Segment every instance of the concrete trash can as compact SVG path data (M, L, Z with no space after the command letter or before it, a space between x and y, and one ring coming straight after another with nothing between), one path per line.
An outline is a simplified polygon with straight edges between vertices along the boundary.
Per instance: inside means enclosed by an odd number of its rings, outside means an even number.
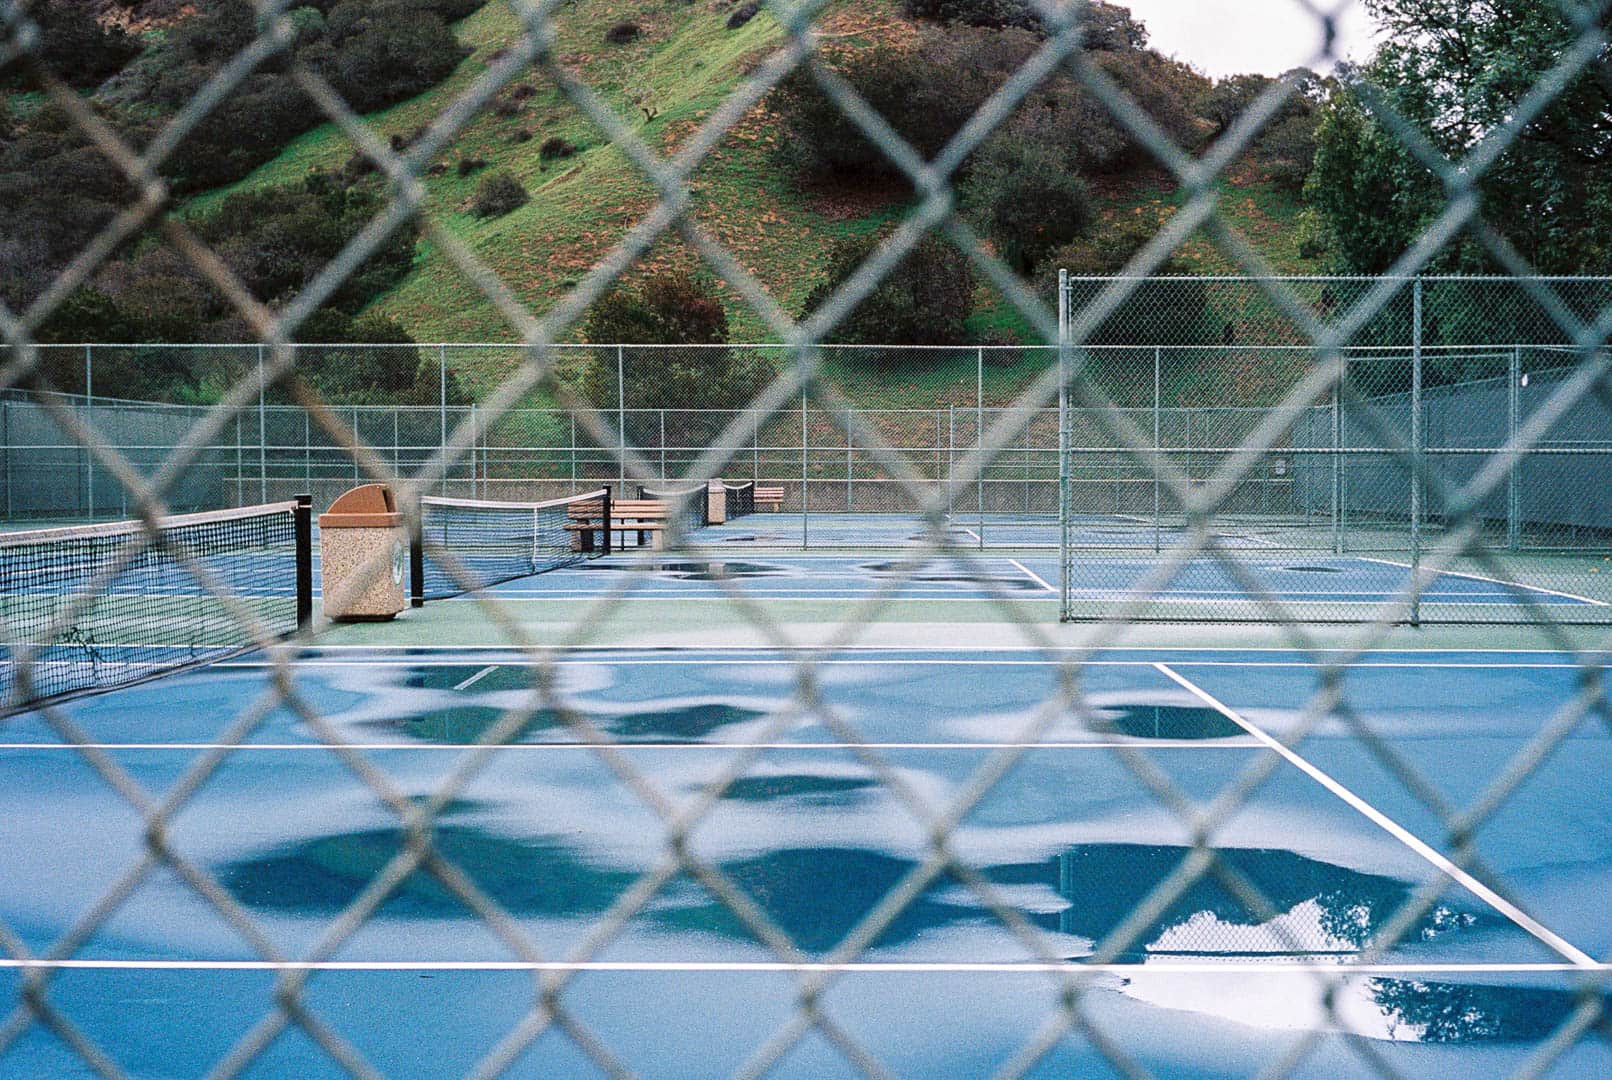
M407 559L407 534L388 485L370 484L355 488L340 496L319 519L323 610L333 622L391 620L406 607L405 570Z

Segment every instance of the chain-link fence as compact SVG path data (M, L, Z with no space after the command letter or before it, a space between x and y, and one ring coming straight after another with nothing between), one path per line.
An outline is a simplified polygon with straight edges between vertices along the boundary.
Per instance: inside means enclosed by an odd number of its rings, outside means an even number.
M1596 395L1561 404L1560 392L1584 359L1607 359L1551 340L1544 300L1530 295L1530 284L1579 312L1612 300L1612 281L1596 279L1313 279L1163 278L1140 281L1121 311L1089 333L1096 342L1131 337L1137 345L1087 344L1071 357L1106 402L1092 406L1066 402L1063 545L1066 618L1103 619L1114 600L1196 528L1212 538L1214 550L1190 560L1136 618L1216 621L1298 619L1308 621L1531 622L1545 604L1562 623L1612 622L1612 582L1604 574L1612 549L1612 515L1602 479L1612 464L1612 410ZM1390 297L1349 338L1333 357L1341 375L1300 410L1290 407L1328 359L1314 348L1288 344L1297 328L1265 288L1290 287L1327 324L1349 317L1363 298L1381 290ZM1218 488L1214 513L1194 521L1190 503L1161 474L1173 470L1189 492L1213 485L1261 437L1267 452L1232 485ZM1067 279L1063 309L1078 318L1116 279ZM1141 438L1154 461L1139 459L1116 425ZM1541 336L1523 343L1501 336L1521 327ZM1485 547L1481 559L1468 553L1474 538Z
M119 562L61 578L42 634L5 613L6 662L36 721L71 755L98 829L128 831L140 854L106 887L82 885L67 917L31 903L0 909L0 1072L28 1075L68 1058L101 1077L128 1076L108 1014L226 1001L240 1028L195 1071L221 1077L310 1069L369 1078L373 1034L447 1011L468 1025L496 1001L503 1026L466 1071L517 1076L540 1049L556 1071L667 1069L620 1053L639 1020L694 999L714 1003L688 1024L702 1042L735 1015L766 1027L734 1072L766 1076L807 1043L825 1067L878 1077L891 1070L831 996L855 977L939 976L946 998L1022 971L1044 981L1022 1003L1029 1030L998 1061L941 1059L939 1070L1034 1075L1072 1042L1082 1067L1139 1077L1234 1041L1208 1024L1169 1061L1146 1060L1102 993L1153 975L1149 930L1180 908L1210 913L1230 953L1302 959L1260 987L1271 1000L1309 991L1315 1014L1265 1033L1233 1061L1271 1074L1414 1073L1429 1057L1393 1055L1396 1031L1363 1033L1354 991L1419 996L1420 1028L1487 1023L1516 1053L1486 1048L1451 1069L1604 1072L1607 964L1528 911L1514 867L1489 865L1478 836L1529 783L1576 800L1605 779L1592 767L1608 715L1601 643L1563 631L1608 599L1582 577L1584 555L1602 546L1611 313L1597 286L1531 279L1524 257L1482 219L1481 178L1574 77L1606 74L1603 7L1561 3L1570 30L1538 84L1452 163L1363 81L1364 109L1442 183L1443 205L1386 278L1341 286L1278 280L1220 213L1218 180L1296 87L1275 81L1201 158L1184 152L1084 47L1088 5L1032 0L1044 30L1032 56L928 162L815 56L829 4L766 2L779 37L669 153L552 47L565 0L514 0L512 41L472 70L415 138L389 147L318 71L284 52L301 25L283 3L258 5L255 35L148 141L132 145L42 59L36 6L0 4L0 52L128 184L128 204L27 306L0 304L11 515L126 515L139 521ZM879 590L837 610L825 636L809 635L737 579L718 579L750 647L779 658L782 694L698 781L640 752L576 700L603 660L590 646L655 560L628 553L618 585L591 599L559 598L541 629L495 592L472 601L521 676L478 720L451 771L424 777L384 768L333 715L365 682L311 694L305 677L338 630L317 617L287 636L160 526L172 509L271 499L291 487L387 482L417 537L420 497L446 490L533 495L535 473L557 488L726 476L778 481L795 512L847 508L914 516L914 556L886 564ZM1071 294L1061 323L954 209L953 177L1052 71L1067 72L1182 189L1183 205L1123 277ZM694 212L693 175L712 150L791 72L809 64L828 99L918 192L882 248L798 322ZM385 208L297 295L268 306L171 209L163 158L271 58L386 183ZM512 82L536 70L654 189L642 219L541 315L522 303L423 195L434 158ZM161 549L261 652L262 680L210 701L220 729L209 745L141 774L69 705L28 696L73 621L143 549ZM864 736L877 718L835 708L832 657L854 645L933 555L969 569L997 626L1055 671L1034 699L974 721L1011 726L1014 737L929 770ZM1372 721L1358 682L1396 623L1470 603L1490 618L1501 601L1530 625L1575 686L1514 744L1493 742L1492 773L1453 793ZM327 401L299 376L298 328L406 220L507 320L519 342L441 368L437 398L415 404ZM1199 688L1200 739L1231 725L1252 740L1235 765L1182 766L1125 739L1147 723L1094 692L1105 654L1140 618L1208 605L1220 616L1270 620L1316 679L1288 685L1277 738ZM51 313L142 229L217 288L261 345L236 350L186 405L109 401L82 349L51 351L34 340ZM788 784L745 787L784 732L821 723L857 770L855 797L914 837L909 862L808 883L812 904L844 907L836 933L808 942L757 899L810 869L708 859L696 839L734 791L750 804ZM925 403L875 398L887 380L821 343L928 233L955 244L1053 353L986 396L988 355L962 349ZM748 374L715 403L672 397L667 388L557 343L659 237L676 233L783 346L751 365L731 346L709 363ZM224 872L197 836L209 787L248 758L271 717L303 731L361 797L301 787L297 811L361 817L367 829L313 855L325 882L338 861L360 878L307 938L280 933L307 897L275 880L277 851L259 879ZM553 834L582 833L602 796L630 805L644 864L617 871L576 858L600 883L558 940L536 936L526 866L496 883L457 823L499 791L533 785L534 754L492 777L535 728L561 732L599 768L556 781L542 815ZM1175 838L1149 874L1105 871L1091 821L1064 836L1055 913L1018 864L987 866L974 826L989 796L1011 785L1045 832L1047 799L1074 786L1065 768L1029 769L1071 727ZM1272 861L1241 841L1252 800L1285 767L1295 765L1421 860L1394 882L1363 872L1295 920L1307 855ZM781 981L782 1007L761 1011L743 991L684 992L724 963L668 960L653 935L651 961L620 960L616 950L653 897L686 884L766 958L743 970ZM952 527L972 514L1052 519L1065 552L1064 613L1098 622L1073 638L974 561L981 537ZM1011 965L868 959L909 911L960 903L1014 943ZM228 936L179 957L131 943L119 918L159 876L196 900ZM1463 228L1513 279L1435 324L1411 280ZM1252 279L1237 313L1179 301L1183 283L1145 280L1200 226ZM1501 925L1525 940L1487 938L1448 984L1395 978L1397 957L1456 927ZM1301 757L1322 727L1426 833L1415 836ZM1331 652L1311 624L1339 610L1268 575L1350 576L1355 555L1386 573L1346 585L1356 625ZM1527 1040L1487 1016L1459 979L1526 979ZM370 960L368 932L400 898L429 914L408 924L409 955ZM401 973L410 983L372 1017L322 980ZM495 939L500 956L480 964L448 958L465 922ZM463 983L494 969L531 977L518 1002ZM182 980L131 1003L117 987L133 971ZM1224 999L1227 969L1183 968L1202 998ZM1572 889L1604 924L1604 879L1586 871ZM221 1035L181 1016L174 1056ZM622 972L641 979L602 1006L583 992ZM1541 856L1592 868L1607 857L1599 843ZM1294 0L1331 47L1334 14ZM469 589L476 579L439 547L437 567ZM389 558L354 578L355 591L393 571ZM914 1041L947 1046L944 1024L932 1023ZM62 1004L89 981L95 1008ZM1234 947L1252 926L1264 948ZM669 926L692 910L680 892Z

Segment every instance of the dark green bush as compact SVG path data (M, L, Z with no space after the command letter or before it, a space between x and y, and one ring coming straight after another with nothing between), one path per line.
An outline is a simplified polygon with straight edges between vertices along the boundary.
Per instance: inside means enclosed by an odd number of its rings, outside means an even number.
M908 16L932 21L998 29L1012 28L1045 34L1043 19L1026 0L905 0L904 7ZM1085 9L1085 47L1091 51L1114 51L1145 48L1148 39L1144 26L1135 20L1126 7L1095 1Z
M1077 172L1069 152L1009 132L988 143L960 191L965 210L994 243L1000 255L1020 273L1029 273L1052 249L1081 235L1094 220L1089 188Z
M964 344L970 341L966 320L973 307L975 278L968 258L946 239L931 235L920 241L863 301L831 331L830 341L854 344ZM804 312L807 316L819 309L872 255L884 241L884 234L873 234L842 240L829 255L827 280L807 297Z
M761 8L760 0L751 0L742 4L731 13L726 23L726 27L731 30L741 28L754 18L759 12Z
M539 149L540 158L545 161L568 158L578 153L578 148L568 140L559 136L551 136L543 141Z
M58 1L30 5L26 15L39 27L39 41L31 51L32 57L63 82L78 88L94 87L117 72L140 52L140 45L120 28L103 26L97 21L91 5ZM0 65L0 88L22 76L21 64Z
M705 280L683 272L667 272L648 277L639 287L619 286L592 305L582 328L587 341L602 344L645 345L725 345L730 335L726 311L715 289ZM735 353L725 348L627 350L625 398L628 408L730 409L751 401L771 380L775 371L764 357ZM582 371L580 391L587 400L601 407L614 407L618 401L617 358L613 353L595 353ZM693 442L709 440L726 420L718 414L702 418L680 417L679 438Z
M606 33L606 40L611 43L618 44L630 43L640 37L642 32L641 28L637 23L630 21L623 21L612 25Z
M530 198L523 185L512 175L506 172L497 172L484 178L479 185L472 201L472 213L479 217L488 218L502 216L526 204Z

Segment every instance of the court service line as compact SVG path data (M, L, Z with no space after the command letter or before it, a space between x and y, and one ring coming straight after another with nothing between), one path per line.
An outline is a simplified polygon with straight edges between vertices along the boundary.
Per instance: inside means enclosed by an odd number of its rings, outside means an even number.
M1580 968L1593 969L1598 966L1595 959L1567 941L1372 805L1315 765L1165 664L1155 664L1157 670L1243 729L1385 831L1399 840L1442 872L1496 909L1526 931Z
M870 961L848 963L764 961L370 961L89 959L85 958L33 959L0 958L0 970L181 971L245 972L500 972L701 973L986 974L1097 973L1117 975L1164 974L1209 974L1255 976L1277 973L1373 976L1447 974L1539 974L1612 971L1612 964L1514 963L1389 963L1351 964L1346 961L1322 963L1239 956L1220 961L1152 961L1129 963L1086 964L1076 960L1052 963L1037 961L1016 962Z
M1026 567L1023 563L1016 559L1009 559L1008 562L1031 579L1049 591L1055 594L1059 591L1052 586L1043 578Z
M454 692L466 690L498 669L502 665L488 665L475 674L467 678L453 687Z
M1495 584L1507 587L1508 592L1503 594L1476 594L1485 596L1492 595L1512 596L1515 592L1530 592L1556 596L1598 606L1612 606L1603 601L1562 591L1475 574L1455 571L1446 569L1438 572L1440 577L1445 575ZM1358 556L1362 561L1397 567L1403 569L1414 570L1410 564L1389 560ZM1428 594L1423 594L1424 600Z

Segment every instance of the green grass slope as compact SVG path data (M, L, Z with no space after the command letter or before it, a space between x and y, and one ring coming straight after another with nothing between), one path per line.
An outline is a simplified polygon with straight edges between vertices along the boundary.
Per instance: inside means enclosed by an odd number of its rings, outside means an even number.
M463 130L426 180L428 210L492 268L534 312L547 310L651 210L656 198L649 180L540 73L534 70L504 88L507 115L489 109ZM581 0L562 9L557 54L647 142L665 155L675 152L784 36L765 12L735 31L725 26L734 4L715 0ZM823 255L838 237L875 228L906 210L901 191L802 191L779 167L772 152L776 131L763 105L732 130L695 175L697 218L789 309L798 313L804 298L821 279ZM411 274L372 308L400 322L420 341L509 341L512 331L492 305L427 239ZM367 118L381 137L406 136L448 108L519 36L519 24L508 8L496 0L454 27L471 54L449 80L429 93ZM1297 200L1244 170L1223 183L1222 212L1280 270L1299 273L1312 269L1298 252ZM354 147L328 124L300 138L236 188L288 183L315 169L341 169ZM894 0L834 5L821 25L824 36L854 42L911 33ZM1098 186L1102 214L1166 213L1181 200L1163 174ZM532 194L527 206L486 221L469 213L470 199L482 176L497 169L515 174ZM1025 330L1017 314L982 290L977 329L1019 337ZM638 263L637 271L699 262L680 240L668 234ZM1209 272L1231 271L1229 262L1206 238L1194 237L1181 251L1186 265ZM756 315L730 290L730 318L736 340L770 337ZM582 148L574 157L544 162L538 148L550 136L562 137ZM626 18L642 26L641 37L627 44L607 44L606 30ZM486 169L460 177L460 159L481 159ZM225 191L196 200L197 207L213 204ZM656 110L647 120L640 104Z

